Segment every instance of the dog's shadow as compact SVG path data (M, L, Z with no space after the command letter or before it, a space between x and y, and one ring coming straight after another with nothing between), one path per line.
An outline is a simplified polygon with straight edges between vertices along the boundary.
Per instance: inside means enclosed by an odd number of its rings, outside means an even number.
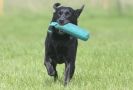
M58 78L55 82L53 77L48 77L50 78L45 78L44 84L47 86L51 87L52 86L58 84L58 85L62 85L63 82L64 84L63 77L58 77Z

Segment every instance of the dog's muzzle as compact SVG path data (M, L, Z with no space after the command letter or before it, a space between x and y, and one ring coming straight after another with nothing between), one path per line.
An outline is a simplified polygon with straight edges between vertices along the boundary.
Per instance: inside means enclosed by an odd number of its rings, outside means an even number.
M70 22L69 20L60 19L56 21L61 25L64 25Z

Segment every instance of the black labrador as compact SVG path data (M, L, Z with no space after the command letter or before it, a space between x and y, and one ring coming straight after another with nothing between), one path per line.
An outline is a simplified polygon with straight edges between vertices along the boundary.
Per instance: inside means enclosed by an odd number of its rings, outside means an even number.
M75 69L75 64L76 54L77 50L78 42L77 38L71 36L51 26L48 29L52 32L48 32L46 37L45 44L45 57L44 64L47 70L49 76L54 76L54 78L55 82L58 77L57 71L56 68L57 64L60 64L65 63L65 72L64 85L67 85L70 80L73 76ZM75 10L70 7L68 7L60 6L60 3L55 3L53 6L53 7L55 11L53 14L53 17L51 22L57 22L61 25L64 25L68 23L72 23L76 25L77 25L77 20L81 13L84 7L84 5L79 9Z

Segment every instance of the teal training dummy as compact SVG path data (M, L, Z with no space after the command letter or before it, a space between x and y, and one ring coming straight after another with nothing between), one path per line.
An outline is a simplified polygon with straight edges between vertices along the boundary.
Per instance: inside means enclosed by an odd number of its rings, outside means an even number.
M87 41L89 37L89 32L87 32L87 31L83 29L78 26L74 25L75 24L70 23L63 25L61 25L56 22L53 22L49 25L52 26L53 26L58 29L61 30L66 33L74 37L78 38L82 40Z

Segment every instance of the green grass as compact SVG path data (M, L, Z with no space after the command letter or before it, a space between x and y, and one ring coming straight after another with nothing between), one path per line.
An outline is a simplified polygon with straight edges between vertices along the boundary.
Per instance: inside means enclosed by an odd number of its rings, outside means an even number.
M0 17L0 90L64 90L62 89L69 90L133 90L133 29L133 18L129 17L105 17L91 18L84 14L80 17L80 21L79 25L85 28L88 28L91 34L91 38L87 42L79 41L78 51L77 54L76 69L75 74L68 87L64 88L63 85L63 77L64 65L58 65L57 70L58 68L59 78L56 83L53 82L53 78L49 77L43 64L44 50L44 42L47 30L48 25L51 18L51 16L47 15L35 15L29 14L17 16L18 15L6 16Z

